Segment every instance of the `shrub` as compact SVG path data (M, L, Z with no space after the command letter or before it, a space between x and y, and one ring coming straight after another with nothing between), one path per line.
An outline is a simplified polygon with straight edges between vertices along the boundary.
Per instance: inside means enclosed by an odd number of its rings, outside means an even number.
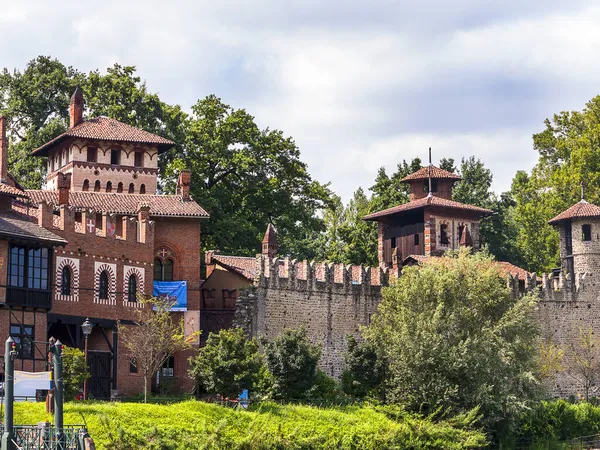
M348 336L348 348L345 358L347 368L342 375L342 391L350 396L362 398L369 396L370 397L380 397L380 387L385 378L385 364L381 357L378 356L376 347L369 341L365 340L361 342L357 342L353 336Z
M305 398L308 392L313 386L317 380L317 366L321 352L320 346L310 344L305 328L294 330L287 330L272 342L266 342L264 346L267 366L273 376L273 390L277 398L284 399L300 399Z
M85 379L89 379L90 375L87 369L84 352L79 349L65 346L62 353L64 386L65 394L65 400L74 400L76 396L82 388L83 383Z
M338 381L328 376L325 372L318 368L315 383L313 386L308 392L307 396L312 399L329 400L333 400L339 398L342 393Z
M512 295L496 263L484 253L469 255L465 250L454 255L432 259L421 267L407 267L394 286L384 289L382 302L364 336L376 345L378 354L388 362L387 396L390 401L405 405L410 410L431 414L442 412L448 416L466 413L479 406L487 429L499 435L507 432L512 419L524 411L537 392L538 384L534 376L537 360L537 329L532 318L532 310L537 298L528 296L516 299Z
M220 394L226 397L235 398L239 396L244 388L251 392L255 390L264 374L264 362L258 351L258 345L255 339L248 339L242 329L236 328L234 329L223 329L218 334L210 333L205 346L201 348L197 356L190 358L190 376L196 379L197 383L205 388L207 392Z

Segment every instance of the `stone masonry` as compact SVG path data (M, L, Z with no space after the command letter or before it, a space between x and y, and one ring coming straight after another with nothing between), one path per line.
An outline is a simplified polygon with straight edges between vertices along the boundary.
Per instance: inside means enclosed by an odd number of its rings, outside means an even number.
M312 342L322 346L321 368L330 376L339 378L344 370L344 353L347 348L346 335L358 336L360 327L369 324L370 317L376 310L381 298L381 287L387 285L388 270L358 266L331 265L285 260L271 259L262 255L257 255L258 268L254 286L243 291L238 298L235 322L246 331L249 336L273 339L287 329L305 327Z

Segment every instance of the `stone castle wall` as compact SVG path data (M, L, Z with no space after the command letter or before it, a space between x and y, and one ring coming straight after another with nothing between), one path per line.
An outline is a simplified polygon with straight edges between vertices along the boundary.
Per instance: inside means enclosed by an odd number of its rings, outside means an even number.
M306 328L311 342L322 345L321 368L330 376L340 378L344 368L344 354L347 349L346 335L358 336L360 327L369 323L371 315L376 311L381 297L381 287L387 285L388 275L387 271L376 268L313 263L271 259L258 255L257 260L258 269L254 286L243 292L238 299L235 323L246 330L247 334L253 337L264 337L271 341L288 329L294 329L302 326Z
M237 302L234 324L243 328L249 336L271 340L280 335L284 330L305 327L312 342L323 346L320 367L330 376L339 378L344 370L344 356L347 346L347 335L359 336L360 327L369 324L371 315L375 313L381 299L381 288L388 285L390 274L386 269L313 263L273 259L257 255L257 274L253 286L241 292ZM562 397L582 395L582 385L570 372L571 358L568 350L578 343L579 328L600 330L600 277L587 274L577 275L573 281L561 273L557 278L545 274L539 283L534 275L520 281L518 277L509 277L508 284L515 296L535 290L541 295L534 313L544 341L553 343L566 350L563 362L563 370L547 382L551 396ZM594 389L594 395L600 395L600 387Z

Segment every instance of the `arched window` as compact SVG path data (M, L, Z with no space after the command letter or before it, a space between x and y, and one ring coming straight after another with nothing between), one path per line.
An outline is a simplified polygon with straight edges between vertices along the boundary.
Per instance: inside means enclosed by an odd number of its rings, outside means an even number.
M88 191L89 189L89 180L87 179L85 179L83 183L82 190L84 191Z
M94 190L95 192L99 192L101 188L101 184L100 180L96 180Z
M108 181L106 185L106 192L109 193L112 191L112 182L110 181Z
M140 194L145 194L146 192L145 188L145 184L141 184L140 187Z
M131 274L128 281L128 301L131 302L136 302L137 300L137 279L135 275Z
M167 259L163 264L163 281L173 281L173 262L171 259Z
M130 183L128 192L129 194L133 194L134 192L134 184L132 183Z
M68 296L72 295L71 294L71 270L69 267L65 266L62 270L61 277L61 295Z
M117 189L117 193L122 193L123 191L123 184L124 183L120 182L119 181Z
M154 262L154 280L157 281L162 281L162 262L161 260L157 258Z
M102 271L99 278L99 289L98 298L101 299L108 299L109 279L107 271Z
M163 261L157 258L154 263L154 281L173 281L173 266L174 264L172 259L167 259Z

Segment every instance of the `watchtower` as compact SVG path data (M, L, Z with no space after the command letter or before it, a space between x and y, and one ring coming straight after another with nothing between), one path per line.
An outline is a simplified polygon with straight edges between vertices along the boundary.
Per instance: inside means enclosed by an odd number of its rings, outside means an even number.
M574 280L575 274L594 273L600 271L600 207L590 203L583 199L565 211L550 220L549 223L558 227L560 235L560 256L562 269Z

